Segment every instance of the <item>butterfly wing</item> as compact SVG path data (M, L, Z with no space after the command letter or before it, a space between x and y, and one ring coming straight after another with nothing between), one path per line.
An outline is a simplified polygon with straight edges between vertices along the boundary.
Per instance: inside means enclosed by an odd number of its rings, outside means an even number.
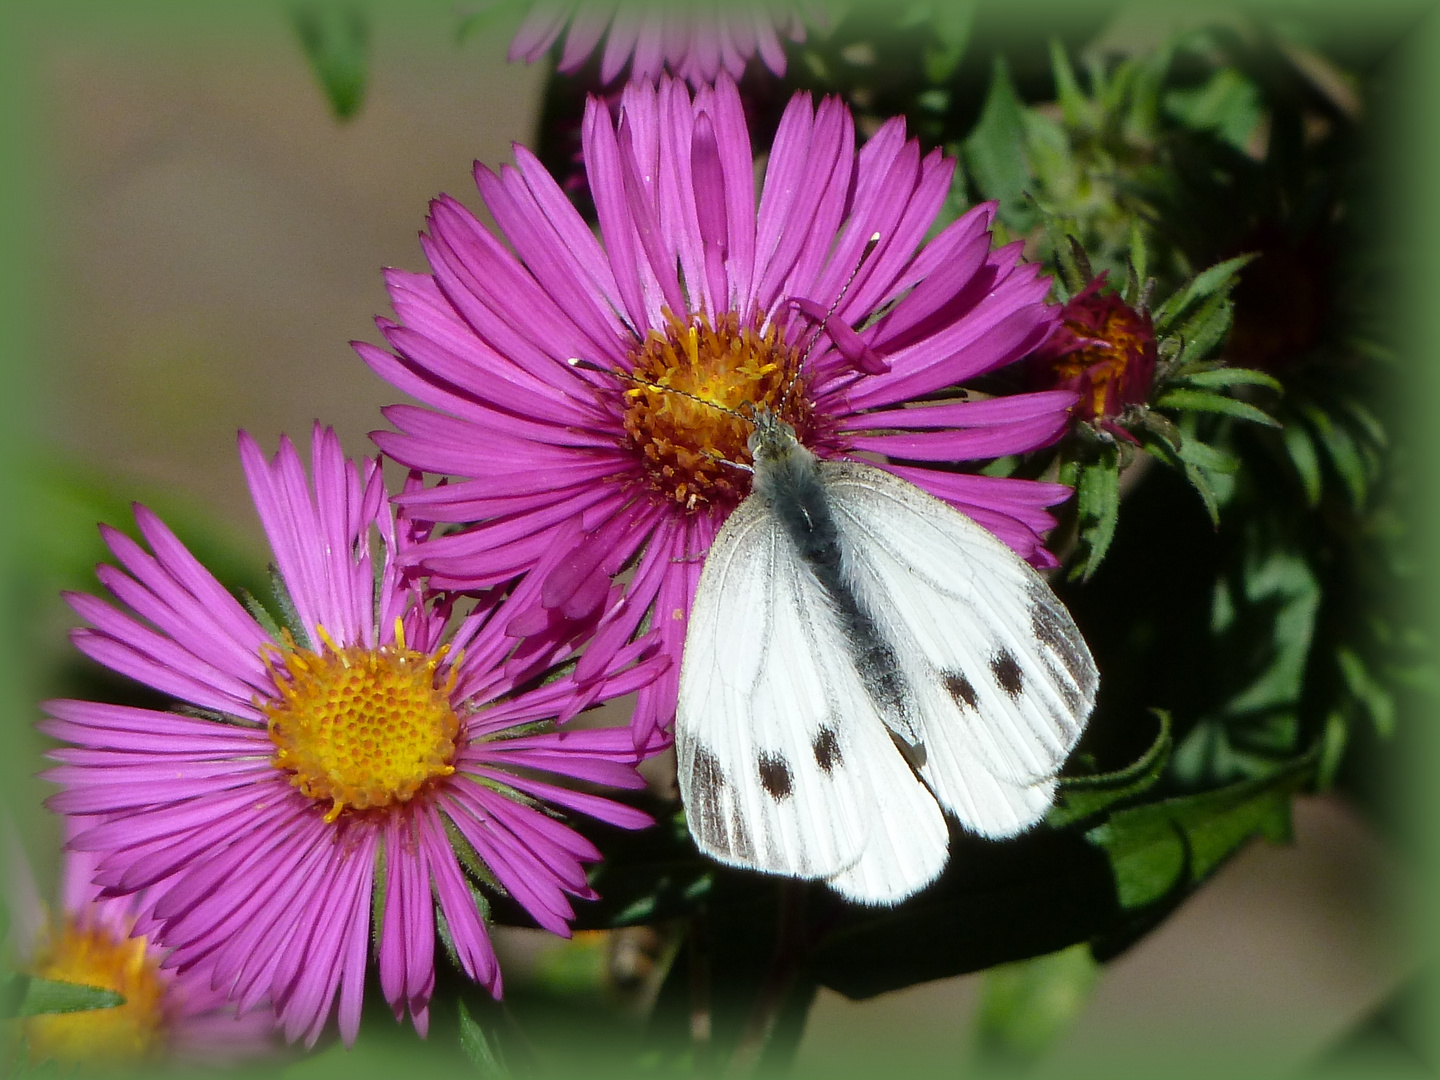
M917 769L941 803L973 831L990 836L1010 836L1039 820L1053 799L1055 777L1081 733L1094 702L1099 679L1091 655L1068 612L1036 572L990 532L941 501L886 471L856 462L823 462L820 466L844 549L844 574L894 648L913 698L914 716L890 721L896 731L919 731L923 761Z
M944 821L934 799L906 766L850 663L834 615L813 575L794 551L764 497L751 496L730 516L707 555L690 618L680 678L676 728L679 782L689 825L700 849L723 863L802 878L832 878L858 867L837 889L867 903L891 903L928 883L944 865L948 843ZM894 852L865 855L871 841L909 825L909 834Z

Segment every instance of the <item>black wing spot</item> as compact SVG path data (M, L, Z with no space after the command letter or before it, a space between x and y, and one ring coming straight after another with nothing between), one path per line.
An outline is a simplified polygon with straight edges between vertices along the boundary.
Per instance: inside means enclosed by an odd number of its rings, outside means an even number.
M971 709L975 709L978 701L976 692L972 684L963 674L956 672L948 672L943 677L944 687L957 704L961 704Z
M812 750L818 767L825 773L829 775L837 765L843 765L841 750L836 734L831 728L822 728L816 736L812 744Z
M1007 650L1002 649L991 660L991 669L997 683L1004 692L1014 700L1020 696L1023 686L1022 672L1014 656Z
M792 794L792 778L790 768L782 756L771 754L762 754L758 760L758 772L762 784L771 797L778 802Z

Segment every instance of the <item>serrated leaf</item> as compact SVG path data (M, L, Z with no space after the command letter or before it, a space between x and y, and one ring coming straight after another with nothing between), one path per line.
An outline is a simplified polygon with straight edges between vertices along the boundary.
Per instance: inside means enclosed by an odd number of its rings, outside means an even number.
M457 1001L459 1015L460 1041L462 1050L478 1074L490 1080L509 1080L511 1073L505 1065L494 1042L471 1016L463 1001Z
M1011 218L1020 207L1029 176L1024 150L1025 127L1023 106L1016 93L1003 57L995 56L991 81L984 106L974 127L962 144L962 153L967 169L985 199L999 199L1004 217Z
M1183 439L1178 449L1180 459L1203 470L1211 476L1230 476L1239 470L1240 460L1234 455L1192 437Z
M1157 334L1164 335L1169 334L1170 324L1197 302L1231 287L1241 269L1257 257L1254 252L1236 257L1215 265L1200 273L1186 286L1168 298L1154 312L1154 322Z
M1170 713L1159 709L1153 709L1160 723L1159 732L1149 748L1131 765L1113 772L1093 775L1061 778L1055 803L1045 817L1046 825L1057 828L1068 826L1145 791L1159 779L1168 761L1172 745Z
M1086 833L1087 839L1105 849L1111 861L1119 901L1124 908L1135 908L1159 899L1179 885L1198 883L1244 842L1257 834L1279 843L1290 839L1290 797L1312 772L1311 754L1291 766L1263 779L1243 782L1198 795L1182 796L1117 812L1108 821Z
M1201 360L1212 352L1230 328L1233 315L1233 303L1222 293L1209 298L1191 318L1187 320L1175 333L1183 343L1175 362L1181 367Z
M292 10L293 23L306 57L324 91L336 118L343 121L353 117L363 103L366 89L370 32L368 17L360 7L346 3L308 3L295 6Z
M1080 547L1080 556L1071 573L1071 579L1088 580L1101 563L1113 539L1119 512L1119 457L1117 448L1112 445L1103 449L1098 460L1081 465L1076 491Z
M1237 399L1200 390L1178 388L1168 390L1154 402L1158 407L1207 412L1226 415L1277 428L1281 427L1279 422L1259 408Z
M111 989L31 976L15 1012L16 1017L74 1013L112 1008L124 1005L126 1000L123 995Z
M1255 385L1264 386L1279 392L1283 391L1282 383L1267 373L1251 369L1226 366L1195 372L1187 372L1180 377L1187 385L1204 388L1221 388L1233 385Z

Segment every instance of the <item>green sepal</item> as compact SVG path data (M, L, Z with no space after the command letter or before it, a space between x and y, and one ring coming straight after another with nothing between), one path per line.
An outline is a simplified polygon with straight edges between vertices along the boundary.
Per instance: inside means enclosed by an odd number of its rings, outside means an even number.
M280 626L267 608L247 589L241 588L239 592L239 596L247 610L261 627L268 637L278 645L283 645L283 637Z
M385 909L387 888L387 857L383 837L377 845L372 871L370 926L372 946L375 956L379 956L380 939Z
M499 895L508 896L508 891L503 887L475 848L446 814L440 814L441 820L451 847L461 864L472 879L492 889ZM488 919L488 900L484 913Z
M1046 825L1057 828L1065 827L1092 816L1122 801L1144 792L1158 781L1168 763L1173 743L1170 716L1167 711L1156 708L1151 710L1159 720L1159 730L1153 742L1136 761L1122 769L1107 773L1060 778L1056 801L1045 817Z
M285 628L289 630L292 638L298 646L312 652L317 651L308 631L302 622L284 579L277 567L273 563L269 568L272 592ZM284 638L277 632L276 641L281 642Z

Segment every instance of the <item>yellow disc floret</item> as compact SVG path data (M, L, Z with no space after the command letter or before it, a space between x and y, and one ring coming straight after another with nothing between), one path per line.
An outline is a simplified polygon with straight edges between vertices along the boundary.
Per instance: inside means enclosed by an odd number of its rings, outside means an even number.
M634 447L640 452L651 485L689 509L711 502L735 502L748 493L748 476L729 463L749 464L746 442L754 427L747 419L763 408L788 423L803 437L809 418L799 374L800 356L774 324L764 330L741 324L735 312L725 314L713 323L704 313L683 324L667 312L666 332L652 330L632 357L634 386L628 389L624 425Z
M163 1055L168 1037L163 1006L165 990L157 959L150 956L145 937L122 938L109 928L81 926L68 918L29 971L39 978L112 990L123 996L124 1004L110 1008L33 1016L22 1021L31 1062L54 1060L66 1065L85 1063L113 1066L132 1064Z
M431 781L452 774L459 720L448 698L455 681L455 669L437 686L437 671L447 652L443 647L430 655L406 649L402 632L395 644L374 648L337 646L321 631L325 647L318 653L293 645L282 653L283 670L273 669L280 699L264 706L277 767L292 774L291 783L309 798L332 803L325 820L333 822L344 809L366 810L409 801Z

